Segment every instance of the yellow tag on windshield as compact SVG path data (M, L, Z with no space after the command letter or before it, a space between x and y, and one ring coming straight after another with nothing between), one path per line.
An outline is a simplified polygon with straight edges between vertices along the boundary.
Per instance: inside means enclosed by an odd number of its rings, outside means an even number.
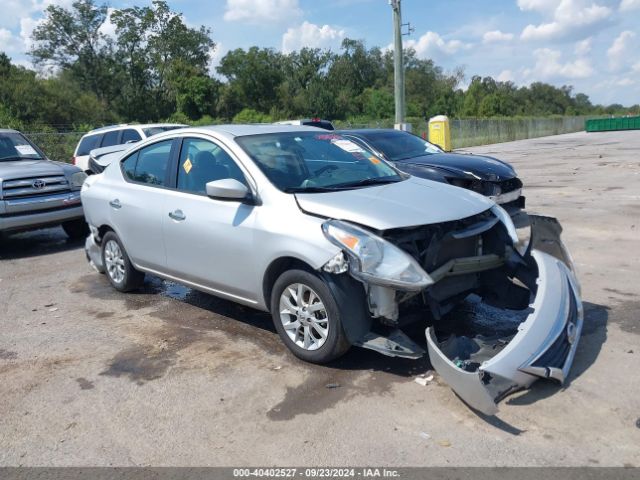
M188 157L185 162L183 164L183 168L186 173L189 174L193 166L192 163Z
M371 156L370 158L369 156L369 160L374 164L378 164L382 162L377 158L373 156Z

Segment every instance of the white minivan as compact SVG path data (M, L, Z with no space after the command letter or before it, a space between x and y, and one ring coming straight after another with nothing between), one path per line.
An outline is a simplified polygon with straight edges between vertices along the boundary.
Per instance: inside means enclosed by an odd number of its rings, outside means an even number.
M148 124L140 125L122 124L103 127L90 131L81 138L74 152L72 163L90 175L89 162L89 154L94 149L124 144L137 142L157 134L171 130L186 127L184 124L168 124Z

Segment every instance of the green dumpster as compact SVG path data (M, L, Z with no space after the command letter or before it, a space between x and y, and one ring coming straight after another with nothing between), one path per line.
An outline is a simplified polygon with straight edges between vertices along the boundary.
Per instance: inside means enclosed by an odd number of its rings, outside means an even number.
M588 119L585 123L585 130L588 132L616 131L621 130L640 130L640 116L636 116L634 117L618 117L606 118Z

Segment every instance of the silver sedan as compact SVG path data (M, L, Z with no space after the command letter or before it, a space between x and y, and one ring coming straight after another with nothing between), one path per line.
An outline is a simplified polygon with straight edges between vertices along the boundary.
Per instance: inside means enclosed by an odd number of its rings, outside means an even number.
M344 354L354 344L386 355L416 359L428 353L434 367L467 403L484 413L495 413L497 401L512 391L530 386L538 377L564 381L571 365L582 327L582 308L571 260L559 237L560 227L554 219L531 216L531 229L519 233L504 210L475 192L405 175L364 147L340 135L311 127L239 125L184 129L154 136L127 150L102 173L89 178L82 188L82 202L91 233L86 243L87 256L98 271L105 273L114 288L124 292L138 288L148 273L269 312L280 336L294 355L311 362L328 362ZM410 337L402 330L411 323L421 323L426 329L426 341Z

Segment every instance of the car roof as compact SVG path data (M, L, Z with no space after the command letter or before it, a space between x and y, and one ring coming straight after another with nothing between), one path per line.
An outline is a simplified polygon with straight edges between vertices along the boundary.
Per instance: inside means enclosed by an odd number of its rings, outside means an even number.
M326 130L317 127L294 125L255 124L233 124L231 125L218 125L195 127L190 127L187 129L182 129L181 132L185 132L185 130L196 133L197 132L203 133L218 132L230 137L234 137L252 135L278 133L297 132L326 132ZM178 132L177 131L172 132L166 132L164 135Z
M0 133L20 133L19 131L12 129L0 129Z
M161 123L139 124L128 124L120 124L101 127L92 130L86 133L85 136L92 135L99 133L104 133L121 129L130 128L143 128L166 127L188 127L184 124L172 123Z

